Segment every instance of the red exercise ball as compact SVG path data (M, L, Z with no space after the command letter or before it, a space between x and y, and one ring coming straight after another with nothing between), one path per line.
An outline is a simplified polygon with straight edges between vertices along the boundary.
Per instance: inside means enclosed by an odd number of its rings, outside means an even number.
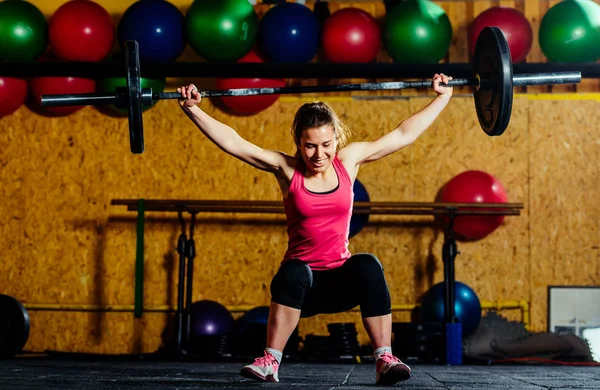
M524 60L531 49L533 41L533 33L531 25L525 16L519 11L513 8L497 6L488 9L479 14L473 21L469 28L469 50L471 55L473 55L477 38L484 27L491 26L496 26L500 28L506 36L513 62L520 62Z
M483 171L472 170L461 173L450 180L444 187L440 195L441 202L448 203L507 203L508 198L504 187L495 177ZM484 237L491 233L502 224L504 220L504 216L491 215L493 216L459 216L455 218L453 227L455 232L461 236L470 239L479 239Z
M11 114L21 107L25 102L27 95L27 81L23 79L0 76L0 118Z
M363 63L371 62L375 60L379 52L381 44L381 35L379 27L374 17L370 14L358 8L348 7L334 12L325 22L322 33L322 46L324 53L329 60L336 63L350 62Z
M264 95L232 97L220 97L223 104L232 111L233 114L242 115L251 115L256 114L266 109L276 102L279 97L278 93L277 95ZM222 90L228 89L249 88L264 88L285 87L285 79L238 78L221 78L216 80L216 88ZM250 52L236 62L265 62L260 58L254 50Z
M95 93L95 80L83 78L65 77L39 77L31 79L30 86L30 91L38 108L42 108L45 112L59 116L69 115L83 108L83 106L69 106L47 107L41 107L41 96L49 94L70 94Z
M64 4L56 10L49 22L49 43L52 50L58 58L69 61L84 61L95 62L103 59L112 51L115 33L114 23L109 13L101 6L93 1L85 0L74 0Z

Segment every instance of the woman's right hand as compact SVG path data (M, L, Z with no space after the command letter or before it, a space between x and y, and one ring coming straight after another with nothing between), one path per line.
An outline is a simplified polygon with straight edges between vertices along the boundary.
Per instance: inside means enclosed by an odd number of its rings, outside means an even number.
M190 84L190 85L177 88L177 92L181 94L181 98L177 100L181 108L187 108L192 107L200 103L202 98L200 93L194 84Z

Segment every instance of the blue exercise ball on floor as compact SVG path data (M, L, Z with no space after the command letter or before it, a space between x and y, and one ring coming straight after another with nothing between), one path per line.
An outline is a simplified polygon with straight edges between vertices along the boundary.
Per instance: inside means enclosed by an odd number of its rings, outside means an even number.
M140 0L128 8L124 13L118 24L118 34L119 44L123 45L126 40L133 40L138 41L140 61L169 62L175 61L184 51L186 43L184 16L176 6L165 0Z
M229 334L233 331L234 325L234 318L227 308L221 304L217 302L209 300L202 300L193 303L191 307L191 320L192 336L221 336Z
M369 218L369 214L357 214L353 213L350 223L350 227L349 238L353 237L361 231L368 222ZM365 186L356 178L353 186L354 198L354 202L367 202L371 200Z
M247 324L251 323L266 324L268 323L269 312L270 310L269 306L258 306L246 312L240 319L243 322Z
M265 13L260 22L257 42L261 52L273 62L308 62L315 56L319 43L319 27L315 14L303 4L282 2L274 6Z
M268 306L259 306L253 308L245 313L237 319L236 324L236 331L241 334L244 334L255 329L258 329L262 327L266 328L268 322L270 307Z
M466 337L475 331L479 325L482 315L482 310L480 301L477 295L470 287L463 283L455 281L455 315L462 325L463 337ZM445 287L443 282L440 282L427 291L421 304L421 319L425 322L444 322L445 298Z

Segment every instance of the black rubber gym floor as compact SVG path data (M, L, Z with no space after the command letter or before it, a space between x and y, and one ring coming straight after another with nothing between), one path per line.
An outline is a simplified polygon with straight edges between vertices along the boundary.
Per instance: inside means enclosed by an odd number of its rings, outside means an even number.
M279 373L280 383L261 383L239 376L239 370L245 363L170 362L127 360L106 360L35 357L22 357L0 361L0 389L127 389L131 388L184 389L204 388L225 389L265 388L294 389L355 389L374 388L375 368L374 363L352 364L335 364L283 362ZM561 365L453 365L412 365L413 375L410 380L397 384L393 387L411 389L522 389L527 390L558 389L600 389L600 367L565 366Z

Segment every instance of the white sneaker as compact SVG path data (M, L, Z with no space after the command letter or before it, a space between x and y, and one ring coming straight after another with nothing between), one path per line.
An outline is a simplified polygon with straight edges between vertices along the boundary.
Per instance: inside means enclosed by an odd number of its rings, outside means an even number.
M383 352L376 361L376 385L392 385L400 381L406 380L411 377L411 368L389 352Z
M256 358L253 364L247 365L242 368L241 373L242 376L252 379L269 382L279 382L278 373L279 364L276 358L271 354L265 352L263 357Z

